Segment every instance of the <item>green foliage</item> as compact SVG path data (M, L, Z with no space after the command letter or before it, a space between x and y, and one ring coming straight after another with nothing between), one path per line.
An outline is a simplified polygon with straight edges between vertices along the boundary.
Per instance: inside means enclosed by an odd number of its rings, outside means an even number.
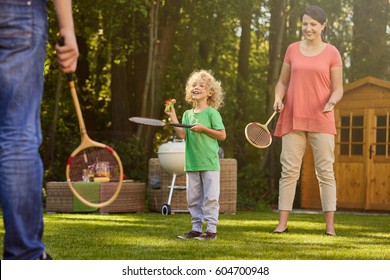
M148 162L148 158L143 144L140 140L135 137L131 137L125 141L115 141L110 144L114 149L120 157L123 165L124 173L127 179L131 179L140 181L147 182L148 170L147 171Z
M265 179L270 177L265 169L261 165L261 158L258 153L256 153L257 159L258 164L247 164L241 167L241 172L239 172L237 180L240 181L245 182L245 184L240 184L240 190L238 193L237 201L237 205L238 209L247 210L258 210L262 209L267 208L274 203L276 192L270 190L269 180ZM248 162L256 162L256 160L250 160L249 158Z

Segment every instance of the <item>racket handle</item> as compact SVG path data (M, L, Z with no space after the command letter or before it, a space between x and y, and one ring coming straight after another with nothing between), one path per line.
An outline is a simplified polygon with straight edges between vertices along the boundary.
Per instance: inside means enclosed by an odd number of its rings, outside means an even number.
M167 125L170 125L176 127L191 128L195 125L186 124L178 123L170 123Z
M274 111L274 112L268 120L265 125L265 126L269 126L268 125L270 122L274 117L278 112L279 114L279 110L278 110Z
M59 37L57 40L57 42L60 46L64 46L65 44L64 39L63 37ZM73 77L72 73L67 73L66 75L67 79L69 82L73 81Z
M73 80L73 75L70 73L66 74L66 75L68 82L74 81Z

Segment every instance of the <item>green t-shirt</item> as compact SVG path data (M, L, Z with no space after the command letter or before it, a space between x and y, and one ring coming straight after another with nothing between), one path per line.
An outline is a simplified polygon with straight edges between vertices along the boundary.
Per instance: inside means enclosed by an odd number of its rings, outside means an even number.
M192 132L189 128L186 128L186 139L185 162L185 171L216 171L220 170L218 151L219 149L218 140L203 133ZM188 110L183 113L182 123L187 124L193 124L198 123L215 130L220 130L225 129L220 113L215 109L209 106L208 108L199 113L194 113L193 109Z

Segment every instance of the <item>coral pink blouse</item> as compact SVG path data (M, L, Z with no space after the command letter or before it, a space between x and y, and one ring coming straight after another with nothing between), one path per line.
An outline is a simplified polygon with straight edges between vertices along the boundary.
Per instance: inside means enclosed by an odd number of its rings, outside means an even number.
M331 68L334 67L342 66L342 62L340 54L333 45L327 44L323 51L319 54L315 56L306 56L301 53L300 48L300 42L295 42L290 45L287 50L283 61L291 66L291 70L289 84L284 100L284 108L280 114L274 134L275 136L280 137L295 130L336 134L334 115L333 111L326 113L322 112L331 95Z

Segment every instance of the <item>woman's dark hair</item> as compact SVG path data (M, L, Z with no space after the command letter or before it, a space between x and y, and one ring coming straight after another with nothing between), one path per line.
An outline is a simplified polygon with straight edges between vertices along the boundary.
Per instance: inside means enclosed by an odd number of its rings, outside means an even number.
M306 8L301 16L301 22L302 20L304 15L308 15L309 16L320 23L320 24L324 24L327 20L326 14L325 13L323 9L318 6L310 6ZM322 30L321 35L322 41L326 42L326 34L327 26L324 26L326 27Z

